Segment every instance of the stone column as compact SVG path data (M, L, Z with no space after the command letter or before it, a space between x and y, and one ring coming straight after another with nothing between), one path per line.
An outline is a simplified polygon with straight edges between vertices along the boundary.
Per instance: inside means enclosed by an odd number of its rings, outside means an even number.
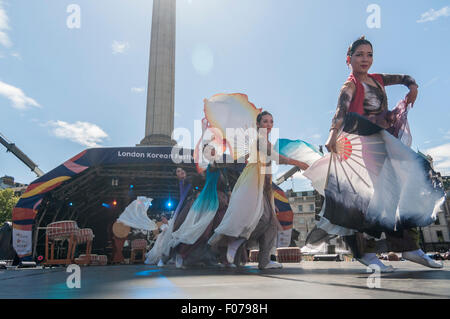
M170 138L174 127L174 97L175 75L175 42L176 20L176 0L154 0L153 5L151 37L149 69L146 116L145 137L138 146L155 145L174 145L177 143Z

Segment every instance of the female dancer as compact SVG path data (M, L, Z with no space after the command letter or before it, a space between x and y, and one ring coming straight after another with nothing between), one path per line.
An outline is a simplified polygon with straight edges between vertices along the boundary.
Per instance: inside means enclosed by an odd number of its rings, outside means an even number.
M209 164L206 171L206 182L204 188L191 207L184 221L178 229L172 233L172 241L171 246L175 249L177 256L181 257L183 266L204 265L210 266L217 265L217 260L213 253L208 249L207 242L212 234L214 229L219 225L228 206L230 190L226 169L218 167L215 162L216 150L211 144L205 144L203 148L203 153L208 155ZM206 147L208 149L205 153Z
M147 254L145 263L150 264L154 264L158 263L158 266L164 266L165 263L169 261L174 254L174 252L171 246L172 236L172 232L177 230L184 221L189 210L198 194L197 190L202 182L198 176L192 176L191 178L187 178L186 171L181 167L177 167L176 172L176 176L178 180L180 192L180 199L177 207L171 219L169 220L168 225L159 235L152 249ZM181 256L177 256L176 263L178 269L182 264Z
M371 43L362 36L350 46L347 53L347 64L351 69L351 74L341 89L336 112L333 118L329 136L326 145L328 151L337 153L336 144L337 138L343 126L344 119L348 112L355 112L365 117L377 125L387 130L395 136L395 119L388 110L387 98L384 86L402 84L409 88L409 92L406 96L406 105L414 105L418 92L418 86L413 78L407 75L373 74L368 73L373 61L373 48ZM417 243L417 232L413 229L403 231L400 237L396 234L385 233L389 251L403 252L403 258L434 268L443 267L427 256L419 247ZM385 266L375 255L375 240L358 232L356 235L345 238L360 262L368 266L374 264L378 265L382 271L390 272L394 269Z
M256 121L258 137L251 149L247 164L235 185L232 192L228 208L222 221L209 241L210 245L217 249L221 246L227 245L227 259L229 263L234 263L238 248L249 238L256 240L259 244L258 265L259 269L281 268L281 264L270 260L270 253L276 242L277 233L279 226L274 208L274 199L272 191L272 177L270 169L272 158L278 156L280 164L296 165L303 170L309 168L307 164L275 153L268 139L271 130L273 126L273 117L269 112L265 111L258 114Z

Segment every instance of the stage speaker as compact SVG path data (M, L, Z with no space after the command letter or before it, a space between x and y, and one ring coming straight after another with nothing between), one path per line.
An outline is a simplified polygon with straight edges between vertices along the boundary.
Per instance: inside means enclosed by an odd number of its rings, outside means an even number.
M339 254L324 254L322 255L314 255L313 261L341 261Z
M18 268L35 268L36 266L36 262L34 262L22 261L22 263L21 261L17 267Z

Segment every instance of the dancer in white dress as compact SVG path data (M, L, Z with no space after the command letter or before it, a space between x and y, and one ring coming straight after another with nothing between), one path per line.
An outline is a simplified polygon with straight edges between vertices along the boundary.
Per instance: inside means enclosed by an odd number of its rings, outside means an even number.
M270 251L275 242L279 226L274 209L274 200L272 190L271 159L278 159L279 164L295 165L304 170L308 169L308 164L275 153L268 139L273 123L272 115L265 111L258 114L256 121L258 136L250 151L248 162L233 189L228 208L222 221L209 241L210 246L217 247L227 243L227 258L230 263L234 262L236 253L240 246L252 236L261 245L258 259L259 269L281 268L281 264L270 261ZM259 234L252 235L255 232Z

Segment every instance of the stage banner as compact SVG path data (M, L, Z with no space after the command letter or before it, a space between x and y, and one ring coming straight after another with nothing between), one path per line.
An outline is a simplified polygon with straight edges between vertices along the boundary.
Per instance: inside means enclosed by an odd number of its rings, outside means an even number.
M278 231L277 242L277 247L288 247L290 244L293 225L293 212L286 195L284 191L278 186L274 183L272 183L272 187L274 195L274 202L275 204L277 217L282 229L281 231Z
M92 167L102 165L120 165L156 163L165 163L176 164L183 163L194 164L193 157L193 150L188 149L167 147L130 147L108 148L93 148L85 150L34 181L30 184L13 209L12 217L13 225L13 246L19 257L23 261L27 261L32 259L32 234L36 216L41 202L46 194L77 175Z

